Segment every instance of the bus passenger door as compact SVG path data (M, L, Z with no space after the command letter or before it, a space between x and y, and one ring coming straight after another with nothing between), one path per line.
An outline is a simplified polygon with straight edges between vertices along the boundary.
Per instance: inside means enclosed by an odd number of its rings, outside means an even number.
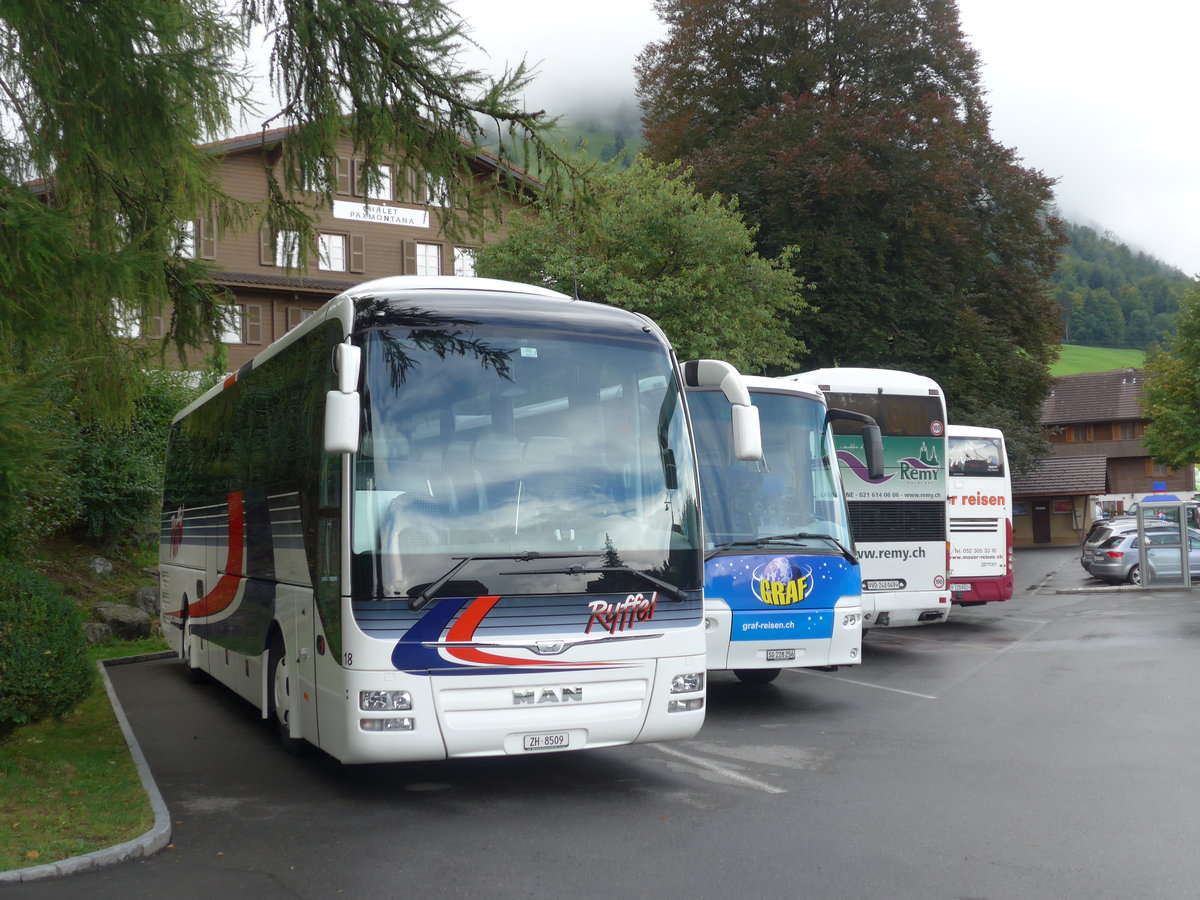
M320 709L319 671L340 664L340 646L341 506L340 499L343 455L322 454L321 474L317 507L314 578L308 613L301 621L303 653L297 669L302 707L301 713L304 737L318 745Z

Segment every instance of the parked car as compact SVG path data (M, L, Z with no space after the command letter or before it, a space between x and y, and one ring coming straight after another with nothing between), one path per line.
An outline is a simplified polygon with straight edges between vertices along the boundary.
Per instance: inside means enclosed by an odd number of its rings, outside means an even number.
M1096 578L1112 583L1141 584L1140 553L1137 529L1136 525L1117 528L1092 548L1086 550L1082 561L1085 569ZM1160 580L1169 577L1173 566L1174 578L1179 579L1179 531L1170 527L1154 527L1146 530L1149 546L1147 550L1147 562L1153 576ZM1189 562L1189 569L1200 576L1200 530L1189 529L1189 558L1194 553L1195 562Z
M1180 549L1177 540L1172 547L1162 547L1152 546L1147 558L1147 583L1177 584L1182 585ZM1188 565L1191 583L1200 584L1200 532L1190 529L1188 544Z
M1136 534L1137 524L1135 519L1122 518L1099 520L1093 524L1081 547L1080 563L1085 570L1091 573L1091 565L1099 546L1115 535L1130 533Z

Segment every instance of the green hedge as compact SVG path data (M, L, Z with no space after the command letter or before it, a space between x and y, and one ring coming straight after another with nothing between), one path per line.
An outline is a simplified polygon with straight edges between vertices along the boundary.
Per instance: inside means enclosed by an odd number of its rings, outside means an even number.
M87 660L87 648L78 607L54 583L11 560L0 559L0 741L18 726L69 713L89 694L95 674Z

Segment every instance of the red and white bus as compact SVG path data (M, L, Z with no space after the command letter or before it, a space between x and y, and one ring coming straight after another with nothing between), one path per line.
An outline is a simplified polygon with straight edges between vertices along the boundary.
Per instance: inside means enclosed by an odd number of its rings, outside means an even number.
M953 604L969 606L1010 599L1013 592L1013 534L1011 480L1003 433L997 429L956 425L948 425L950 585Z

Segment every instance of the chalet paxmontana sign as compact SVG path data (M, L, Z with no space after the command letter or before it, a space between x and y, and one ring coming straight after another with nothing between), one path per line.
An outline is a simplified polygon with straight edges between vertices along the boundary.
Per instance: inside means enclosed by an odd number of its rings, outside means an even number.
M333 214L335 218L374 223L421 228L429 228L429 215L427 211L401 208L351 201L333 200Z

